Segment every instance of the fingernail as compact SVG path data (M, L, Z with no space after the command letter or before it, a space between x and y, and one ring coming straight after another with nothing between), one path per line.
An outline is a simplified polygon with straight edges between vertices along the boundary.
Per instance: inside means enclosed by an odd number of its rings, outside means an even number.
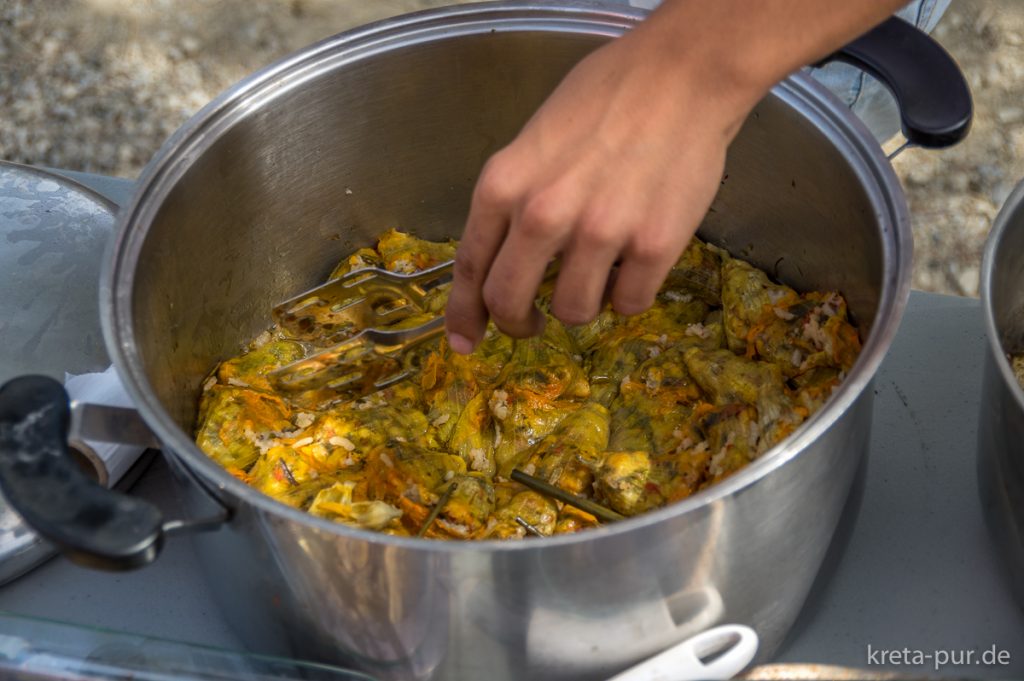
M448 334L448 342L453 351L459 354L467 355L473 352L474 344L467 338L459 334L453 333Z

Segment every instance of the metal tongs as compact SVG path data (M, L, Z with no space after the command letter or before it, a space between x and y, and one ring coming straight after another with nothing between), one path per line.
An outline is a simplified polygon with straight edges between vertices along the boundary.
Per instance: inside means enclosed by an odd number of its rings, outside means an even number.
M410 362L409 350L439 336L444 331L444 317L439 315L420 324L406 328L387 328L418 315L430 314L426 305L430 293L451 282L453 260L414 274L400 274L377 268L358 269L296 296L275 307L272 315L285 333L299 341L334 344L271 372L268 377L281 389L287 391L306 391L325 387L344 392L372 392L404 379L417 369Z
M295 392L327 388L343 393L366 394L386 387L415 374L417 355L409 351L441 336L444 330L444 314L429 309L430 295L452 281L453 260L416 273L401 274L375 268L358 269L292 298L274 308L273 315L281 330L298 341L334 344L271 372L268 377L281 390ZM558 271L557 261L548 266L544 279L546 284L553 280ZM426 320L417 325L395 328L398 324L422 315Z

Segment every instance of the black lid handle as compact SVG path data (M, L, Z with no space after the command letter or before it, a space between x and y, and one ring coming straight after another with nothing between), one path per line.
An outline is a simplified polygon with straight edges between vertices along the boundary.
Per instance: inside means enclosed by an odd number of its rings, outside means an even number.
M821 62L839 61L858 67L879 80L891 91L899 106L903 133L909 143L923 147L938 148L951 146L962 140L969 132L973 116L972 97L966 81L953 57L935 40L919 29L897 17L892 17L831 55Z
M163 521L160 511L150 503L103 487L87 477L72 460L67 445L70 412L68 395L60 383L46 376L24 376L12 380L0 387L0 489L7 501L30 527L80 565L115 570L131 569L149 563L157 556L163 542Z

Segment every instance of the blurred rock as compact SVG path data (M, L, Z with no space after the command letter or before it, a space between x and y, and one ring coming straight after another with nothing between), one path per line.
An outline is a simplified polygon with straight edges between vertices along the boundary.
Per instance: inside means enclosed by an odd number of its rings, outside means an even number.
M975 266L969 266L962 270L958 276L958 281L963 295L975 297L979 296L979 268Z
M997 120L1002 124L1011 124L1020 122L1024 117L1024 110L1023 108L1015 106L1000 108L997 114Z

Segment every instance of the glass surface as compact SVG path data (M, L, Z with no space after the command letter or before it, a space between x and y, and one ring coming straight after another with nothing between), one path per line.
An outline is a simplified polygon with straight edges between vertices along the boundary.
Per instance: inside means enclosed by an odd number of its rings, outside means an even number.
M166 681L185 679L204 681L290 681L375 681L367 675L330 666L274 657L249 654L114 631L24 616L0 611L0 678L13 681Z

